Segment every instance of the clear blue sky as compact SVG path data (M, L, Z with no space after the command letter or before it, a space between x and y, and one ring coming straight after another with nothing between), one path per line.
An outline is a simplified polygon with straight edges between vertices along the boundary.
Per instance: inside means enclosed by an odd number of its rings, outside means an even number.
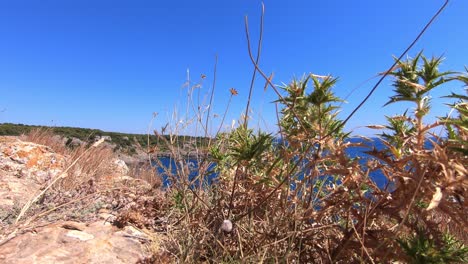
M56 0L28 1L0 1L0 122L97 128L109 131L145 133L154 111L159 113L153 127L158 128L163 125L174 108L183 109L186 101L184 84L188 68L195 82L202 73L207 76L200 91L204 95L212 86L215 53L219 58L214 113L222 115L229 97L229 88L234 87L240 93L233 100L227 120L237 119L244 109L253 67L248 57L244 27L244 16L248 14L254 43L257 39L261 2L254 0L219 1L147 1L89 0L71 1ZM343 97L365 80L386 69L393 62L392 56L402 52L442 3L442 0L348 1L337 0L317 1L266 1L265 25L261 66L266 73L275 72L274 82L278 84L290 82L292 78L311 72L322 75L331 74L340 77L335 92ZM414 55L423 48L427 56L443 54L446 58L442 68L461 71L468 62L468 0L452 0L447 9L408 55ZM382 123L384 114L390 115L402 112L406 106L398 105L382 108L393 90L388 79L370 100L346 126L360 134L359 126ZM264 82L258 77L253 99L252 124L267 130L274 130L276 121L272 102L276 97L272 90L263 91ZM343 117L353 109L375 83L375 79L358 88L348 99L343 107ZM433 93L436 114L442 115L448 110L436 98L442 93L462 90L461 85L453 84L443 91Z

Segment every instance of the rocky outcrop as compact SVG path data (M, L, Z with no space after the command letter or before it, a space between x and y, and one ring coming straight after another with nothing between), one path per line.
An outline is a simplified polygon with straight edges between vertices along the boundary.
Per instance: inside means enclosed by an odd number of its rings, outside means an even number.
M149 253L147 245L151 242L150 237L141 231L133 227L128 226L122 229L118 229L104 220L88 224L74 222L59 222L43 227L39 228L16 237L0 247L0 263L10 264L43 263L106 263L113 264L136 263L148 257Z
M75 263L118 264L135 263L149 257L148 246L151 240L149 236L134 227L128 226L122 229L118 229L104 220L86 224L75 222L59 222L43 227L39 228L16 237L6 243L0 247L0 263L11 264L27 264L34 263L38 264L61 263Z
M6 211L18 205L22 205L32 197L46 182L62 173L65 162L65 157L56 153L48 147L30 142L24 142L16 138L10 137L0 137L0 219Z
M116 158L114 159L113 159L111 164L110 164L112 171L119 175L126 175L129 173L129 169L125 162L123 160Z
M152 186L144 182L138 181L126 175L130 171L125 163L119 159L110 160L109 164L101 164L111 168L110 173L111 179L106 182L93 181L92 185L99 185L82 192L78 190L67 191L55 190L57 193L42 201L38 212L43 213L49 209L74 200L79 200L90 194L94 195L92 190L110 189L108 197L104 193L96 194L97 199L90 201L96 203L103 203L100 208L111 208L111 211L105 213L100 210L92 210L76 207L76 211L92 215L76 221L63 221L56 217L51 220L32 217L36 222L23 221L14 225L16 216L21 208L64 172L67 165L67 157L55 152L49 147L29 142L22 141L13 137L0 137L0 263L140 263L151 255L149 248L153 248L153 238L126 222L118 227L111 225L118 212L116 208L123 208L132 201L142 197L133 193L132 197L119 189L149 191ZM46 204L48 199L61 199L53 204ZM71 215L75 212L64 209L67 214ZM62 219L71 219L65 215Z

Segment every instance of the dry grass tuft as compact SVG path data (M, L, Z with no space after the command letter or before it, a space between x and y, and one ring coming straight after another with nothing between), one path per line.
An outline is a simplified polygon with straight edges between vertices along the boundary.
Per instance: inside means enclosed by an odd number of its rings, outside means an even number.
M129 171L128 175L136 179L140 179L145 181L147 182L155 189L162 187L162 181L160 176L156 174L156 170L155 167L150 164L146 163L144 164L134 164L130 166L129 167Z
M63 155L67 155L69 153L69 149L65 145L63 139L59 136L53 133L52 129L44 128L35 128L28 133L20 136L20 139L24 141L31 142L43 145L52 148L55 152Z
M88 146L84 144L74 148L69 148L64 144L65 140L59 136L53 133L54 132L50 129L43 128L34 129L27 134L21 136L20 138L25 141L32 142L50 147L56 152L65 156L67 160L67 162L64 167L68 169L67 174L60 183L59 188L65 191L72 190L83 183L91 181L100 181L106 179L113 174L112 163L115 156L110 146L99 144L96 146Z

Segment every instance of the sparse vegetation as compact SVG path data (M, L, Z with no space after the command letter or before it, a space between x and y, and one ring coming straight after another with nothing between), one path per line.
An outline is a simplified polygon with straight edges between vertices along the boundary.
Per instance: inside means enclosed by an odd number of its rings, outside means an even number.
M88 144L89 144L102 137L109 137L112 144L115 145L115 150L119 150L125 153L132 154L136 154L136 149L141 148L147 151L149 146L153 152L156 149L161 152L167 151L166 144L161 143L161 141L156 135L134 134L111 132L106 132L98 129L94 129L70 127L60 127L40 126L8 123L0 124L0 136L20 136L35 132L33 131L47 130L56 135L62 137L65 141L66 145L72 145L73 139L77 139ZM208 141L209 139L205 137L179 136L175 136L173 139L177 146L182 147L192 142L200 146L207 146ZM169 139L169 135L163 136L166 140Z
M30 130L30 126L6 124L0 125L1 134L28 134L25 139L53 146L57 146L52 131L67 138L74 137L85 141L94 136L110 136L119 148L132 149L131 138L148 150L160 172L155 177L150 166L142 172L136 170L132 173L138 180L101 190L93 182L111 182L105 177L111 173L105 170L112 153L98 147L71 149L56 147L70 159L70 167L77 163L78 170L60 180L30 214L28 219L35 219L49 212L44 204L54 202L57 208L88 196L96 199L88 211L109 203L118 215L113 224L119 227L129 224L163 235L164 240L153 243L153 256L146 262L214 263L463 263L467 261L467 209L466 191L468 180L468 149L467 96L463 94L446 95L454 100L450 106L451 115L429 122L432 104L430 92L444 87L449 83L461 86L467 84L468 72L440 72L441 57L426 57L422 52L402 60L396 58L396 65L388 74L393 77L394 92L387 104L397 104L403 101L413 103L414 107L394 116L382 117L387 123L368 126L377 131L382 148L377 148L372 139L352 140L343 127L345 122L338 117L342 100L332 91L339 83L336 77L309 74L282 87L275 86L267 76L264 81L277 93L278 119L277 135L248 127L249 116L241 116L239 125L228 131L217 130L215 139L207 137L212 115L209 110L213 103L200 100L201 85L197 83L187 89L187 112L184 119L176 118L160 131L155 130L148 143L148 136L54 127L45 134ZM350 157L349 150L354 147L365 148L366 157ZM170 154L171 160L166 164L156 156L162 149ZM385 178L386 186L377 186L375 175ZM189 126L194 130L193 137L181 136ZM161 189L161 183L163 175L170 184ZM229 103L238 92L231 87ZM214 87L207 92L206 98L213 98ZM437 128L445 131L444 136L432 132Z
M211 160L199 155L199 167L194 170L183 156L174 155L176 169L166 168L172 184L165 192L170 205L157 214L161 217L170 216L162 226L167 235L166 243L162 244L177 262L238 262L357 263L361 262L384 263L399 261L414 263L461 263L467 260L466 212L467 156L466 96L462 95L450 95L458 100L451 105L455 114L430 123L424 122L430 113L429 92L451 82L463 81L467 73L438 72L442 58L427 58L420 52L415 57L399 62L390 74L394 77L395 94L390 98L389 104L407 101L415 103L415 109L387 118L387 124L368 126L382 131L379 139L384 148L376 149L373 140L350 141L349 134L340 130L342 121L337 118L340 100L332 91L338 80L331 76L308 75L285 86L277 102L280 106L278 135L274 135L252 130L242 123L231 131L219 134L210 146ZM357 146L365 148L369 157L350 158L348 149ZM208 168L211 161L216 164L217 180L211 184L203 184L211 172ZM387 185L379 187L371 176L377 174L386 178ZM448 138L432 133L433 129L446 126Z
M386 117L387 124L368 126L382 131L379 139L384 148L376 149L374 140L350 140L349 133L344 133L337 115L341 100L332 91L338 80L331 76L308 75L283 87L278 100L279 133L274 135L252 129L242 122L230 131L218 133L216 139L191 137L190 147L181 148L179 142L185 138L176 134L198 121L198 133L207 135L202 120L209 120L207 107L196 106L184 123L179 122L169 129L175 134L163 135L156 131L149 143L156 145L156 152L164 147L170 154L171 162L165 164L150 151L161 173L155 176L154 167L132 168L130 174L136 178L131 187L106 185L112 172L109 167L113 154L110 148L84 145L70 149L56 133L83 139L85 134L103 136L128 135L67 128L32 129L28 126L3 124L1 133L28 133L22 136L23 140L45 144L67 157L67 176L52 182L49 186L17 215L17 221L24 215L29 222L41 217L52 217L51 212L63 212L69 219L84 218L110 205L119 213L113 224L122 227L129 224L164 234L164 241L157 240L151 261L200 262L310 262L381 263L400 261L412 263L464 263L467 259L466 204L468 131L466 94L450 94L452 114L430 123L425 122L431 111L430 91L451 82L466 84L467 73L438 72L442 58L428 58L420 54L399 62L392 72L394 92L388 104L406 101L414 103L414 110L406 110L400 115ZM367 157L351 157L347 151L354 146L366 149ZM377 173L386 179L387 185L379 187L371 176ZM447 138L431 132L436 128L445 128ZM161 191L154 192L162 186L161 174L170 184ZM63 210L72 204L79 209L67 214ZM97 189L96 184L108 186L105 190ZM144 181L147 187L138 190ZM194 89L188 89L190 98Z

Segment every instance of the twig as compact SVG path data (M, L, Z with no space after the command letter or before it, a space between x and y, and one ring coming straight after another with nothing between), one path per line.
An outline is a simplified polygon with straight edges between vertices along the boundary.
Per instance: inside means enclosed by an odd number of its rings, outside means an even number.
M417 194L418 194L420 189L426 173L422 173L422 174L417 186L414 192L411 200L407 210L406 211L400 223L396 225L394 231L394 235L392 239L396 237L401 227L405 222L413 206L416 199ZM385 254L383 258L383 262L385 262L385 260L390 252L390 249L388 249ZM381 247L384 243L383 241L377 248Z
M151 161L150 146L150 132L152 125L154 121L154 120L158 114L155 112L154 112L150 121L150 122L148 126L147 137L147 151L149 164L151 165ZM163 131L162 133L164 133Z
M365 246L363 241L359 235L354 225L354 222L353 224L351 219L351 224L354 231L362 247L362 248L365 252L367 256L373 264L375 263L373 259L370 255L366 247Z
M233 94L231 93L224 113L220 124L216 133L217 136L220 132L224 123L225 119L231 103L233 96Z
M332 131L323 138L327 138L341 129L351 118L367 101L372 95L385 78L389 75L394 68L403 57L417 42L433 22L442 12L445 8L449 2L449 0L446 0L442 6L437 12L424 27L413 41L401 54L382 76L377 82L368 94L352 112L348 116L345 120Z
M208 133L208 124L211 111L212 107L212 104L214 96L215 89L216 83L217 69L218 57L216 54L215 58L214 73L212 89L210 97L209 105L208 106L208 110L206 118L205 133L205 138L207 137ZM210 143L211 141L211 136L210 138Z
M262 9L260 21L260 28L259 39L257 49L257 56L255 61L255 65L258 65L261 53L263 34L263 26L265 7L263 1L262 4ZM256 75L257 71L257 67L254 67L254 70L252 76L249 92L244 120L244 127L247 128L248 126L248 118L249 110L251 99L253 89ZM245 20L246 25L248 24L248 18L246 15ZM248 34L248 29L246 26L246 30L247 36Z
M245 23L246 38L247 42L248 50L249 57L252 63L255 67L256 71L262 75L266 82L273 90L279 98L279 100L283 102L286 106L288 103L278 90L276 86L272 83L272 79L265 74L260 68L254 59L251 48L250 36L247 17L246 16ZM296 118L298 122L302 127L306 127L303 122L301 118L296 113L293 107L291 110L293 114ZM263 31L263 30L259 31L262 35ZM265 87L267 86L266 84Z

